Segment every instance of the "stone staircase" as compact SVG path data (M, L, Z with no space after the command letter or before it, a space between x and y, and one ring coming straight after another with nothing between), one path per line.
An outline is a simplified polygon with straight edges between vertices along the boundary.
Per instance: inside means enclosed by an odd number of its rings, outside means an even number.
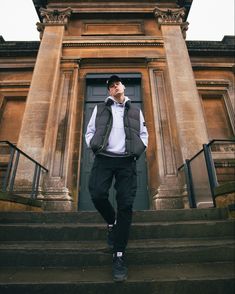
M225 209L209 209L168 210L156 211L141 211L135 212L127 254L129 269L129 276L127 281L123 283L113 283L111 273L111 254L105 242L106 234L106 228L102 220L96 212L74 212L70 213L48 212L0 212L0 294L38 293L43 294L72 294L76 293L93 294L125 294L129 293L162 294L219 294L234 293L235 287L235 277L234 262L235 252L234 229L234 220L227 219L227 213Z

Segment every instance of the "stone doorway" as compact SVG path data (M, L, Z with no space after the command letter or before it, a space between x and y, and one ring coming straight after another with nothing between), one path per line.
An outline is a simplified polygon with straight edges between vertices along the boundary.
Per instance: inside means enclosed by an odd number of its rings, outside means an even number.
M93 109L97 103L104 101L108 94L105 82L110 75L100 74L88 74L86 78L86 95L85 104L84 121L83 138L82 155L81 166L80 187L80 191L78 205L78 210L95 210L95 209L90 199L88 188L88 183L90 172L92 166L93 160L93 155L91 151L86 147L84 136L86 129L88 123ZM137 162L138 184L136 197L134 205L134 210L145 210L149 208L149 199L147 185L147 175L146 156L144 153ZM126 94L132 101L136 105L141 108L141 74L119 74L123 81L126 87ZM112 185L110 192L110 199L111 203L115 206L115 190Z

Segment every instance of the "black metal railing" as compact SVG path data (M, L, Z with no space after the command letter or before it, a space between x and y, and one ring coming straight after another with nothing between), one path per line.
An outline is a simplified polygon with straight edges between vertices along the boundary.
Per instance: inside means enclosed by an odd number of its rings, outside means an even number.
M32 173L32 183L30 191L30 196L33 200L37 198L39 186L40 178L42 172L48 172L48 169L47 169L28 155L17 147L12 143L8 141L0 141L0 179L1 181L0 188L2 192L17 193L14 189L15 181L17 174L20 158L21 157L30 162L33 168Z
M190 159L185 160L185 163L178 168L178 172L184 172L182 176L183 176L187 187L188 198L190 207L195 208L201 206L216 206L215 197L216 199L216 187L217 187L223 184L227 181L234 181L235 161L234 157L235 151L235 139L228 140L220 139L214 139L207 144L204 144L202 149L197 153ZM232 170L221 176L218 171L220 167L228 170Z

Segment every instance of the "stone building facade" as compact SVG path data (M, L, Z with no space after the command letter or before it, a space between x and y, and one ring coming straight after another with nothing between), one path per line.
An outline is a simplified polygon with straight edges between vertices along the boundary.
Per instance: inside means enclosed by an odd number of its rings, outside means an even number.
M193 0L178 1L172 0L91 1L43 0L34 0L34 4L40 18L37 28L40 33L41 42L7 42L1 37L0 44L0 140L8 140L17 145L23 151L46 167L49 171L41 177L38 199L42 199L45 210L77 210L90 209L89 198L86 187L92 155L86 150L84 142L84 133L91 110L97 102L104 100L106 93L105 80L112 74L119 74L129 90L128 95L142 108L150 135L148 149L139 165L139 184L141 188L137 209L164 209L184 207L185 184L179 176L178 168L184 161L192 156L213 138L234 138L234 38L226 35L221 42L184 41L188 27L187 16ZM26 189L30 184L29 174L30 166L22 160L19 164L16 181L16 188L20 191Z

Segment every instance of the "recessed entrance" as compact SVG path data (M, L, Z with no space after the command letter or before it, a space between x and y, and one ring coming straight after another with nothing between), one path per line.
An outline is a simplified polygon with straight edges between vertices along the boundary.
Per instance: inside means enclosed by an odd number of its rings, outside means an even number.
M96 104L104 101L108 94L105 82L110 75L89 74L86 79L86 94L85 107L84 120L83 139L80 182L80 189L78 207L79 210L95 210L89 194L88 187L89 176L93 161L94 156L92 152L87 148L84 137L87 125L91 116L93 110ZM140 158L137 163L138 184L136 198L134 204L134 210L143 210L149 208L147 185L147 176L146 157L144 153ZM141 108L142 103L141 94L141 74L119 74L123 81L126 87L125 93L131 100L134 104ZM116 206L115 195L115 190L112 184L109 198L114 207Z

